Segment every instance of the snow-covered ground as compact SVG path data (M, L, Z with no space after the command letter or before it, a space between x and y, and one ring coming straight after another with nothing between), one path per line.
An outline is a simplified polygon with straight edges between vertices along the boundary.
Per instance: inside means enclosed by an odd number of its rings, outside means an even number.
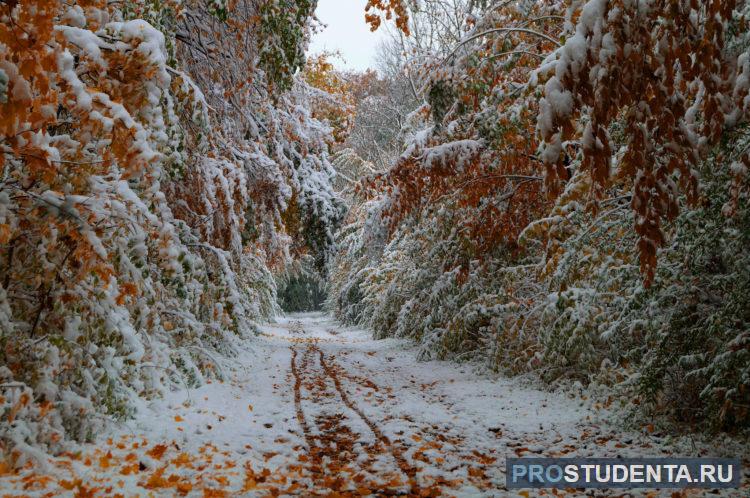
M226 381L180 391L142 407L137 418L76 453L51 460L49 470L30 469L0 478L0 496L378 496L389 495L483 497L552 495L551 491L512 492L505 489L504 465L506 456L676 456L723 455L678 441L667 442L647 432L627 432L606 421L608 411L596 410L581 398L541 391L516 380L483 378L464 366L443 362L417 362L409 345L397 340L373 341L367 332L340 326L323 314L303 314L279 319L277 324L266 326L247 353L225 368ZM556 490L558 496L581 496L578 490ZM748 496L747 489L722 493L727 496ZM694 490L684 496L703 496L705 491ZM732 457L734 449L723 448Z

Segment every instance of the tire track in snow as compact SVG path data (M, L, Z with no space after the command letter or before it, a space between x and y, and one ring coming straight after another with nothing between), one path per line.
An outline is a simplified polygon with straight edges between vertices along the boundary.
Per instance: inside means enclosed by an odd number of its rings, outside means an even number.
M294 380L294 398L296 417L303 433L304 438L308 446L308 452L313 453L315 452L316 443L311 433L309 425L302 407L301 398L301 390L302 380L299 374L296 363L297 361L297 350L292 345L290 348L292 353L291 358L291 370Z
M416 480L417 470L414 466L410 464L404 455L404 449L399 445L395 445L369 417L349 398L348 394L343 388L339 377L336 370L332 365L336 361L332 359L330 364L326 361L326 357L323 351L316 346L311 347L318 352L321 366L328 377L332 379L336 389L344 405L359 416L375 436L388 451L396 462L400 470L408 477L410 492L415 494L419 492Z
M408 477L413 492L428 493L440 490L441 496L450 488L455 486L462 481L466 484L491 493L501 484L492 482L493 469L498 469L497 458L494 447L476 448L470 444L471 438L449 425L439 426L433 423L418 422L410 415L404 415L400 418L409 424L397 433L404 438L393 441L384 435L381 427L364 414L360 407L353 403L348 406L351 396L343 389L343 385L353 384L377 393L383 391L389 394L388 398L394 398L390 393L389 388L383 388L370 379L378 378L378 374L356 361L356 368L363 370L358 374L339 366L339 359L348 355L350 351L343 351L341 355L328 353L327 357L316 344L314 347L321 357L321 363L328 376L332 378L345 404L364 421L397 462L400 470ZM437 382L426 383L415 380L412 375L411 384L405 384L404 389L418 389L422 398L432 407L441 406L440 410L454 414L453 405L446 404L444 397L431 391ZM447 475L459 469L466 469L466 475L457 476L453 479L429 474L427 468L420 468L409 464L410 460L423 462L434 471ZM404 440L408 437L403 432L410 432L412 440L418 443L413 454L409 457L405 456L413 445L405 445ZM381 402L376 401L372 406L377 411L382 411ZM423 484L420 488L416 483L417 473L422 479ZM429 457L424 454L424 450L433 450L433 456ZM425 485L425 480L431 483Z
M370 447L361 441L361 435L356 433L347 422L349 421L333 390L328 387L327 377L323 371L311 367L316 355L317 347L308 344L300 356L300 351L293 346L291 348L291 372L294 379L294 395L296 416L308 446L306 465L313 486L310 490L313 496L328 495L332 491L343 496L358 496L362 494L358 490L373 490L379 496L399 496L407 494L392 487L392 485L379 482L377 478L385 476L372 468L376 456L382 453L375 447ZM312 418L306 413L302 396L303 388L310 392L314 405L320 408L327 408ZM368 458L365 462L359 461L355 455L364 453L355 449L357 445L361 446ZM313 432L313 425L317 429L318 435ZM350 490L353 486L356 490Z

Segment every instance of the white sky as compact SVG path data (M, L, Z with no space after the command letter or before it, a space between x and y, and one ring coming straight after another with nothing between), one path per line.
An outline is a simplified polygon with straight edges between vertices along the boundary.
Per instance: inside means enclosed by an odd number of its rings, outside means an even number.
M371 32L364 18L367 0L319 0L316 13L321 22L328 26L324 30L313 37L309 50L310 54L320 53L325 50L332 51L339 51L347 63L334 59L334 65L341 69L364 70L368 68L374 68L374 57L378 41L384 37L383 26L375 33Z

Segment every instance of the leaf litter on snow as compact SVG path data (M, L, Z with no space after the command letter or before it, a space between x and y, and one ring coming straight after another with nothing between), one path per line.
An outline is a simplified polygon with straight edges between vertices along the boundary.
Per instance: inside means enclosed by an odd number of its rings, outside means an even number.
M661 437L657 431L627 431L609 421L609 408L595 409L577 396L547 392L521 381L479 375L464 366L440 361L416 362L410 345L395 339L373 341L365 331L340 327L324 315L301 315L264 328L252 350L241 355L226 381L169 393L165 398L143 406L135 418L89 444L50 460L49 473L29 467L12 474L0 466L0 494L11 496L195 496L360 496L394 494L417 496L505 496L504 462L506 457L594 456L598 457L683 455L719 456L707 443ZM556 490L547 496L577 495L576 490ZM727 452L741 450L728 444Z

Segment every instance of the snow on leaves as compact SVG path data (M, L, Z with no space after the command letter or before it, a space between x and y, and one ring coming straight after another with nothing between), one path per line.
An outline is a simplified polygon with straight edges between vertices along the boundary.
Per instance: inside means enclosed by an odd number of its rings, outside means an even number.
M695 202L698 183L696 166L720 139L725 129L747 119L745 63L748 54L727 48L728 31L739 22L734 13L745 2L713 0L705 2L694 0L656 2L645 7L640 2L592 0L579 7L567 9L567 22L574 27L564 44L536 73L544 86L544 96L540 103L538 130L542 139L541 156L547 166L547 186L554 191L566 177L564 160L579 150L582 155L582 168L590 173L597 187L593 192L599 196L613 178L625 179L632 184L632 207L636 215L635 229L640 238L638 245L642 269L648 283L654 279L657 249L665 244L662 222L674 219L678 211L678 195L682 190ZM623 145L615 151L610 133L614 122L620 123Z
M423 2L416 8L406 2L413 43L397 33L391 40L401 56L390 53L418 99L407 122L397 125L401 154L383 171L369 175L340 236L330 301L341 318L373 328L377 336L408 337L420 342L423 357L476 358L512 374L535 369L548 381L566 378L602 381L632 393L637 404L663 414L724 428L748 423L748 383L743 380L747 321L745 299L729 288L745 289L744 250L747 223L749 63L748 3L744 1L665 1L593 0L550 2ZM460 9L455 32L431 8L449 4ZM387 2L372 2L374 7L389 8Z
M222 372L221 361L255 330L253 322L275 311L275 283L268 267L286 265L290 240L280 219L294 190L303 193L308 211L316 217L325 246L339 211L326 150L333 141L330 128L312 117L306 85L294 72L299 68L311 10L310 5L278 26L258 25L262 15L253 1L227 5L165 2L158 10L148 3L29 1L0 3L0 238L0 361L2 450L14 465L43 460L39 451L61 452L69 439L88 439L110 418L128 418L138 397L153 397L176 385L196 385ZM285 54L275 70L263 62L264 36ZM229 51L236 65L225 64Z

